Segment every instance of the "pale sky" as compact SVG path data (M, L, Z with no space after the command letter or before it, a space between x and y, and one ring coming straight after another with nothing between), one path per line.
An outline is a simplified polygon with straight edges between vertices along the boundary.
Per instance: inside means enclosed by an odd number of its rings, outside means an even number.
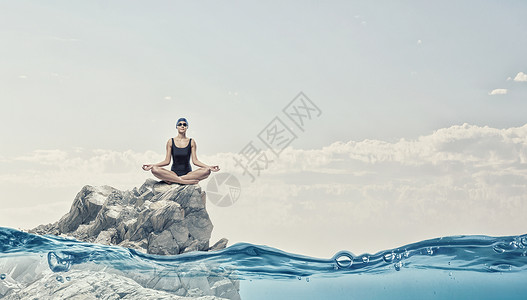
M0 1L0 100L2 104L0 163L0 226L26 228L56 221L67 212L76 194L85 185L107 185L130 190L152 176L140 169L141 164L162 161L165 141L176 134L173 123L183 115L190 123L188 135L198 142L198 157L207 164L219 164L223 172L234 174L242 180L242 196L232 207L220 208L208 203L214 226L213 239L227 237L232 242L264 244L292 252L327 258L342 249L358 253L376 251L443 235L466 234L510 235L527 232L522 220L527 212L527 74L526 1L258 1L187 2L165 1ZM251 184L231 158L258 135L275 116L283 117L282 109L302 90L320 109L321 115L306 123L303 133Z

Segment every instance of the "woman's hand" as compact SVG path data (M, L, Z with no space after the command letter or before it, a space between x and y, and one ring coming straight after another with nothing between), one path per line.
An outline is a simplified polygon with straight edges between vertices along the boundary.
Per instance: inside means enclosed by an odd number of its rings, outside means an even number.
M211 166L210 169L212 172L216 172L220 170L219 166Z
M144 164L142 167L143 170L148 171L152 169L153 167L153 165L151 164Z

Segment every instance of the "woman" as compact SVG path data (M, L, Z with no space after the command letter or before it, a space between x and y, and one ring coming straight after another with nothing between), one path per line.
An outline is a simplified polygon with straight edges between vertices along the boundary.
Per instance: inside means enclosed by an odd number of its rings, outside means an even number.
M177 137L168 140L166 146L166 155L165 160L156 164L146 164L142 166L143 170L147 171L151 170L153 175L169 184L173 183L186 184L195 184L209 176L211 172L216 172L220 170L218 166L209 166L198 160L196 153L196 144L194 140L186 137L186 132L189 124L185 118L178 119L176 127L178 131ZM191 157L193 164L201 168L193 171L189 162ZM173 161L171 171L161 168L170 164L171 158Z

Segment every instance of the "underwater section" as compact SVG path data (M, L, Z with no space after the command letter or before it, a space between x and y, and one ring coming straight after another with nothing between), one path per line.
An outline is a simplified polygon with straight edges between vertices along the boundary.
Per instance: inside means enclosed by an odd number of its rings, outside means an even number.
M433 239L375 253L357 255L344 250L329 258L317 258L289 253L268 246L239 243L219 251L207 252L198 251L172 256L149 255L135 250L120 247L86 243L64 237L35 235L8 228L0 228L0 298L7 299L70 297L88 292L98 297L114 297L122 299L175 299L187 297L209 299L285 299L297 298L308 299L443 299L466 298L489 299L527 299L527 235L499 237L479 236L456 236Z

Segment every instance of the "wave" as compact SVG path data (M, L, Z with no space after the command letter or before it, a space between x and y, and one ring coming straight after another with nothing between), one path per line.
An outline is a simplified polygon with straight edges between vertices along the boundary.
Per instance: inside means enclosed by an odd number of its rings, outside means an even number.
M219 251L211 252L194 252L171 256L150 255L126 248L81 242L77 240L54 236L39 236L8 228L0 228L0 260L17 257L36 256L44 259L52 272L68 272L72 267L95 266L102 268L109 268L128 274L140 274L144 276L159 274L166 276L177 273L187 276L229 276L237 280L257 279L288 279L302 277L313 277L333 278L349 274L381 274L413 269L481 272L527 272L527 235L498 237L480 236L452 236L427 240L372 254L355 255L348 251L342 251L327 259L310 257L286 252L268 246L245 243L238 243ZM0 270L4 279L7 271Z

